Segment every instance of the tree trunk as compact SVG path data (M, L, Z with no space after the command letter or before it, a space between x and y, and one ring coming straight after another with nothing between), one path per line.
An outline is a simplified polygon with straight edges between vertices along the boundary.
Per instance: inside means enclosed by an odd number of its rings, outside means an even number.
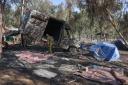
M79 42L81 39L81 31L78 31Z
M4 9L6 4L6 0L4 0L4 1L1 7L2 11L1 9L2 13L2 29L5 30L5 21L4 16L5 18L5 9Z
M0 0L0 59L2 55L2 2Z
M22 28L23 20L22 22L23 18L22 20L24 13L24 7L25 1L23 0L21 0L22 7L21 8L21 12L20 21L20 25ZM23 34L21 32L21 44L24 48L25 47L25 43ZM20 28L20 30L21 30L21 29Z
M121 32L117 29L118 25L118 23L116 23L116 22L113 18L112 14L107 8L106 11L109 15L109 20L112 25L115 29L116 31L123 40L126 46L128 46L127 40L125 39Z

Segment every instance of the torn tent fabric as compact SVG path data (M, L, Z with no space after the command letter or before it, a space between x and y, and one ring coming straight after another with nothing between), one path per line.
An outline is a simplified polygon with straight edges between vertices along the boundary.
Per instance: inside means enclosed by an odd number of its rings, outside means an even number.
M116 46L112 44L106 42L102 42L100 43L95 44L97 45L93 45L90 47L90 51L93 52L95 58L98 60L112 61L117 61L119 59L120 55L118 50Z

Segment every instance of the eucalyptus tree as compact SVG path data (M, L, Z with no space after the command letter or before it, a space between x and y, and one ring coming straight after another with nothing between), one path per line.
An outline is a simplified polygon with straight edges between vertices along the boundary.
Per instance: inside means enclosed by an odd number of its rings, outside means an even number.
M2 1L0 1L0 56L1 58L2 50L2 28L3 30L2 23L2 15L3 17L2 12Z
M125 38L126 39L128 40L128 34L127 36L128 32L128 15L127 11L124 15L123 13L123 17L119 20L119 25L120 29L119 30L123 35Z
M66 8L65 6L66 10L65 8L67 15L67 19L65 20L70 21L73 17L73 13L75 8L77 8L77 0L65 0L66 2Z
M7 11L10 7L11 9L11 5L14 3L17 3L21 1L19 0L0 0L0 56L1 58L2 50L2 38L3 34L2 36L5 25L5 11Z
M41 11L39 12L50 14L52 11L53 4L52 3L50 0L30 0L28 4L28 7L31 9Z
M117 27L118 29L118 24L117 19L113 16L115 16L117 12L122 10L122 0L78 0L80 8L82 9L86 9L88 13L88 17L89 17L91 21L90 23L90 27L92 27L97 20L99 22L100 30L101 32L105 30L104 28L103 30L103 26L107 24L111 23L111 24L115 29L117 32L124 40L125 42L125 40L121 34L118 30Z

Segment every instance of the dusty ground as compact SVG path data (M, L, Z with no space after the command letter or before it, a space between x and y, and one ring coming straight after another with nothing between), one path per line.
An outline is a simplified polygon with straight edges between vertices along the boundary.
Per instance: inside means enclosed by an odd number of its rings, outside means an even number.
M93 81L93 83L88 81L83 78L77 76L69 75L60 75L53 79L48 80L50 79L41 78L33 74L32 73L31 71L17 68L18 67L15 67L20 65L17 65L17 61L15 61L16 59L14 55L10 53L12 53L14 51L25 51L29 49L29 51L34 52L46 52L47 50L47 48L39 47L37 46L25 48L20 48L16 46L17 47L9 47L8 50L5 50L8 54L4 56L8 57L8 59L3 59L2 63L4 61L5 61L2 66L0 63L0 85L86 85L94 85L95 82L95 85L103 85L103 84ZM121 60L125 62L125 64L112 63L100 62L94 61L96 60L87 55L81 56L73 56L69 54L66 52L60 53L64 50L60 49L56 49L53 51L61 52L57 54L57 55L60 60L61 57L63 61L56 59L58 63L55 64L55 69L61 66L61 64L71 64L76 65L80 63L81 65L86 66L92 64L101 65L109 67L117 65L118 67L127 68L128 66L127 60L128 58L128 53L126 50L125 52L123 51L119 52L121 53ZM69 59L70 59L70 61L66 60ZM128 74L127 72L126 74Z
M125 62L128 62L128 51L120 51L121 56L121 60Z
M1 69L0 72L0 85L51 85L49 84L50 82L44 79L43 81L33 77L26 73L23 73L14 69Z

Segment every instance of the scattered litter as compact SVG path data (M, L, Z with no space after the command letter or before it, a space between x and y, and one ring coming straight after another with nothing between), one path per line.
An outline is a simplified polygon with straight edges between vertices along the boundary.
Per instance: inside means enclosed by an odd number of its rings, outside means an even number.
M114 70L112 70L112 73L115 78L120 81L123 85L127 85L128 83L128 77L127 77L120 73Z
M71 53L69 52L62 52L50 54L41 52L42 51L38 51L26 49L27 50L15 51L8 51L5 53L3 54L7 57L3 57L1 60L0 65L3 67L10 67L10 63L11 65L11 67L23 72L27 72L26 71L31 74L31 72L42 80L43 79L49 80L50 81L52 77L56 85L62 85L62 84L67 85L72 85L73 83L83 85L97 84L100 85L104 84L119 85L121 85L117 83L120 82L119 77L118 75L115 76L115 74L110 71L114 69L118 74L121 74L121 81L122 80L126 82L121 82L121 84L123 83L127 83L126 78L127 80L127 75L125 71L128 70L125 68L128 68L127 63L118 61L114 62L100 62L95 60L95 58L88 55L79 54L75 55L71 55ZM124 71L124 75L122 75L123 74L123 70L120 70L120 68L122 69L123 67ZM3 76L6 78L9 76ZM21 64L23 65L18 65ZM29 75L32 76L34 75ZM98 83L101 82L100 84ZM88 83L90 84L85 84ZM42 83L41 85L43 85ZM117 76L117 79L116 77ZM57 81L57 84L56 83Z
M56 77L58 75L56 73L43 69L36 69L38 70L34 70L33 73L40 77L42 77L50 79Z
M78 69L75 65L70 65L62 64L59 69L59 71L65 74L72 73L73 73L79 70Z
M36 63L46 60L54 55L50 54L46 54L36 53L28 51L23 51L20 53L15 55L19 58L19 60L27 61L29 63Z
M61 59L63 60L70 61L70 59L62 57Z
M53 65L45 64L41 65L43 64L35 66L36 69L44 69L55 68L55 66Z
M117 80L112 76L110 72L99 68L98 69L94 68L87 68L89 69L81 72L76 72L75 74L80 76L86 79L92 80L93 81L97 81L102 83L114 85L118 85Z
M56 61L52 59L49 59L45 61L47 64L53 65L57 63Z
M91 40L96 36L90 35L92 36L79 36L82 38L79 40L77 40L77 35L75 40L75 37L76 33L73 37L72 32L72 30L69 23L63 20L58 19L48 15L49 14L39 12L35 10L29 10L29 8L28 7L25 11L24 9L24 15L20 18L24 18L21 24L19 29L10 31L6 34L6 32L2 38L2 42L5 41L4 44L5 50L3 47L3 51L4 51L0 60L0 85L52 85L107 85L122 85L126 84L128 85L128 62L127 64L128 59L128 57L127 59L128 54L124 55L121 54L121 58L120 58L119 49L128 50L128 47L123 41L119 40L115 41L114 44L112 44L105 42L98 43L96 44L91 44L97 40L95 38L92 42ZM102 33L98 33L95 35L100 35L100 39L105 38L105 41L108 35L107 33L104 33L100 32ZM49 47L54 49L49 49L52 54L44 53L41 52L47 52ZM49 84L43 84L42 81L44 81L47 80ZM89 84L85 84L88 80L93 83ZM100 62L102 61L117 61L115 62ZM95 84L94 82L98 83L101 82L100 84ZM123 62L119 61L119 57ZM8 45L11 43L12 47ZM84 41L89 41L88 44L86 44L88 43ZM94 57L90 57L92 56L92 52ZM82 40L83 42L80 41ZM12 48L7 48L10 47Z

